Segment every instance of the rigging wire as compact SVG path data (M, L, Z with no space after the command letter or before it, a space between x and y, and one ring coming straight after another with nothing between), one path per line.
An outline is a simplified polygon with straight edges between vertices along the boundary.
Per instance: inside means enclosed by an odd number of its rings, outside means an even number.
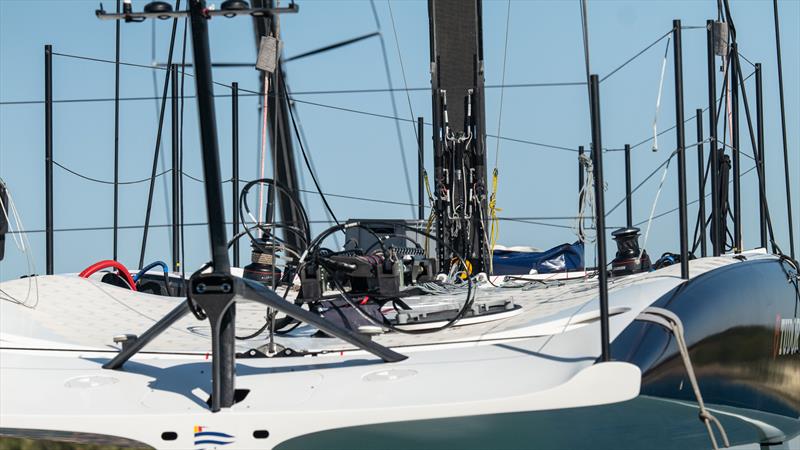
M416 87L412 88L380 88L358 89L292 91L292 96L313 95L346 94L382 93L393 92L429 92L431 88ZM540 83L526 83L485 85L483 89L504 89L559 87L584 86L586 82L544 82ZM53 103L80 103L103 102L114 102L114 97L108 98L82 98L53 100ZM0 106L11 106L45 104L44 100L17 100L13 101L0 101ZM141 101L158 100L160 97L147 96L122 97L119 101ZM257 97L262 94L247 93L238 95L242 97ZM213 98L228 98L231 94L215 94ZM214 82L225 87L231 87L220 82ZM196 96L186 96L185 97L193 100ZM142 65L141 67L154 69L150 66ZM193 77L192 73L186 73L186 76ZM58 54L54 52L53 55L64 56L64 54Z
M316 173L316 168L310 148L308 148L308 140L304 132L304 130L298 109L296 109L294 101L290 100L289 103L289 107L294 115L298 126L299 134L298 141L301 146L306 149L310 167L312 171ZM308 193L316 193L316 191L311 191L306 189L302 169L299 174L303 180L302 182L303 186L299 191L303 194L304 200L303 204L308 205ZM330 223L335 223L329 211L325 208L322 209ZM338 234L334 234L333 238L337 248L340 247L340 243ZM325 194L329 196L335 196L329 193Z
M385 42L382 31L381 23L377 11L374 0L370 0L370 4L376 26L377 27L383 62L388 85L390 90L389 94L392 111L394 116L399 116L398 110L394 93L394 89ZM408 192L409 201L413 201L413 197L409 171L405 155L404 146L399 121L394 121L395 129L399 146L400 156L404 171L406 184ZM410 94L406 83L405 90L407 95ZM412 214L414 212L412 207Z
M505 34L503 58L501 85L505 85L507 65L508 48L510 24L511 0L507 0L507 9L505 29ZM501 88L500 93L499 108L497 126L497 134L500 135L501 133L502 115L504 102L504 91L506 90ZM500 142L499 138L496 143L494 169L496 173L497 171L499 159Z
M653 140L652 135L646 138L632 145L631 144L631 149L639 147ZM675 129L677 125L674 125L666 129L665 129L658 133L659 137ZM626 150L623 148L605 148L604 150L607 152L620 152ZM684 124L696 119L696 114L684 119ZM748 76L744 78L745 82L753 76L754 76L755 72L751 72ZM701 111L705 112L708 111L709 107L707 106Z
M675 212L679 210L679 207L677 207L655 215L651 218L654 220ZM741 177L745 176L757 168L754 166L749 169L741 174ZM634 224L634 226L638 226L645 223L650 219L644 220ZM694 204L699 202L699 199L697 199L687 203L687 206ZM711 195L710 193L705 195L705 198L707 198ZM731 179L728 184L732 183Z
M161 138L166 107L166 102L168 91L171 70L175 70L172 66L172 61L175 41L177 30L178 19L176 17L173 22L168 55L168 65L165 77L161 103L161 108L155 146L150 184L148 192L148 199L145 217L145 226L143 233L141 248L138 267L142 267L144 263L148 234L148 225L150 221L152 205L153 195L155 187L155 175L157 170L158 158L160 152ZM180 0L176 0L176 10L180 4Z
M631 197L649 180L662 168L670 163L670 161L676 154L673 150L667 158L654 169L640 182L631 190ZM628 198L627 193L626 195L611 208L610 208L606 214L607 217L623 204ZM697 146L702 143L710 142L711 138L709 138L702 141L687 145L683 148L688 149Z
M601 83L613 75L653 47L657 44L664 39L669 37L673 32L672 28L670 30L648 45L617 67L607 74L601 78L600 78L599 82Z
M154 110L157 124L160 119L159 110L159 104L157 76L156 71L150 71L152 76L153 100ZM156 20L151 20L151 65L155 66L157 64L156 57ZM164 177L162 189L165 212L165 217L169 217L170 213L169 209L168 182ZM159 156L159 160L162 170L166 167L166 152L160 152ZM167 232L169 241L172 242L172 229L168 229ZM165 75L167 77L171 76L168 70ZM174 21L174 26L177 26L177 17ZM176 4L176 10L178 9L179 1ZM115 21L119 26L119 21ZM116 65L117 69L120 66Z
M304 91L293 92L293 95L345 94L360 93L377 93L403 91L407 92L418 91L428 92L430 87L421 87L409 88L406 83L404 88L351 89ZM487 85L483 87L486 89L491 89L545 87L563 87L588 85L587 80L577 82L552 82ZM670 35L673 30L670 30L607 74L600 79L601 82L607 79L639 57L663 39ZM56 56L105 63L115 63L114 61L98 58L64 53L52 52ZM119 65L154 70L167 70L166 66L140 64L122 61ZM12 101L8 102L0 102L0 105L10 105L44 103L42 101ZM114 99L75 99L67 101L109 101ZM588 41L584 40L586 64L588 73ZM135 97L121 100L150 100L152 97ZM220 82L213 83L229 88L230 86ZM681 27L686 29L693 28L706 28L702 27ZM65 100L57 100L53 102L65 102ZM226 95L216 95L221 97ZM193 76L191 73L186 75ZM260 95L260 92L255 94Z
M154 177L148 177L146 178L128 181L116 181L103 180L85 175L78 172L54 160L53 159L53 164L72 174L88 181L103 184L112 185L116 184L121 185L131 185L143 183L170 173L173 170L168 169L155 175Z
M492 175L492 188L488 203L490 226L489 235L484 237L489 246L489 273L493 273L493 259L494 251L499 235L499 222L497 219L497 212L502 210L497 207L497 196L499 172L498 168L501 139L497 139L496 143L494 167ZM505 86L508 50L508 41L510 26L511 0L507 0L507 6L506 23L501 84ZM504 100L504 89L500 89L500 95L497 131L497 135L501 135L502 116ZM482 212L481 205L479 202L479 208ZM484 227L483 231L485 236L486 232ZM482 222L485 218L481 216Z
M338 226L340 223L328 202L321 188L314 171L312 169L305 148L301 139L297 124L294 115L293 109L289 107L289 114L295 135L298 141L303 159L320 196L325 207ZM286 96L290 98L289 95L288 89L285 82L282 87ZM342 229L343 233L344 229Z
M653 219L660 195L662 191L663 187L669 168L672 157L677 154L680 149L676 149L671 156L667 159L658 188L656 192L649 217L647 221L647 225L644 237L642 249L646 248L650 230Z
M546 220L558 221L561 220L573 220L577 217L499 217L499 220L504 221L516 222L553 227L572 229L572 226L549 223L539 221ZM75 232L106 231L113 230L113 226L92 226L90 227L75 227L59 228L52 230L55 232ZM45 233L46 229L38 229L34 230L23 230L9 231L6 233L12 235L25 233L32 234L38 234ZM144 228L144 225L121 225L117 228L121 230L131 230ZM334 221L326 219L320 219L316 220L309 220L308 224L335 224ZM209 222L191 222L183 224L187 227L194 227L207 226ZM152 224L148 226L151 228L164 228L172 226L170 223L164 224ZM226 222L225 225L231 225L233 222ZM377 202L379 200L372 200Z
M590 75L590 64L589 45L588 22L588 9L587 0L579 0L581 17L581 26L584 54L585 76L586 77L585 82L587 89L590 89L589 85ZM589 91L586 92L590 95Z
M777 0L773 0L773 12L775 36L778 79L781 122L784 169L785 191L786 198L790 251L791 258L795 260L795 249L791 195L791 191L787 139L786 114L785 109L783 76L780 31L779 13Z
M416 122L410 119L348 108L332 105L296 99L293 92L290 101L335 110L399 121ZM546 148L571 152L578 152L575 148L561 146L491 134L487 134L487 137ZM570 83L552 83L516 85L502 85L486 86L500 88L504 86L509 88L528 86L582 85L586 83L580 82ZM54 55L100 62L114 62L95 58L85 57L53 52ZM109 101L114 99L69 99L53 101L55 103L65 103L89 101ZM261 92L240 88L241 96L262 96ZM40 104L44 101L24 101L22 102L0 102L1 105ZM126 65L151 69L166 70L166 68L128 63L120 63ZM129 100L149 100L153 97L131 97L120 101ZM225 83L215 82L216 85L231 88ZM229 97L231 94L219 94L214 97ZM192 77L192 74L184 72L186 76ZM194 96L185 96L185 98L194 98ZM432 125L426 121L425 125ZM373 90L383 92L384 90Z
M387 4L390 15L393 33L394 37L403 80L406 93L410 116L410 121L412 125L412 129L414 130L415 138L418 136L416 128L415 118L409 93L407 80L405 72L403 60L396 28L395 21L391 4L391 0L387 0Z

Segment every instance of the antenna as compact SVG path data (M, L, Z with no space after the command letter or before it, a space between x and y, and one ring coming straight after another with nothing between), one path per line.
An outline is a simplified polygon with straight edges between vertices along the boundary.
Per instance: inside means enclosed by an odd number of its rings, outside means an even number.
M144 7L144 12L134 12L126 7L122 13L110 14L100 9L95 12L99 19L139 22L153 18L163 19L188 17L190 21L195 73L206 204L209 226L209 238L212 260L208 265L210 272L199 271L190 278L186 301L182 302L139 337L131 337L114 358L102 367L109 369L118 369L148 343L192 310L198 318L207 318L211 324L212 346L212 392L209 404L213 412L232 406L237 398L235 387L235 302L244 299L263 304L375 355L387 362L401 361L406 357L376 343L367 338L338 326L283 299L274 292L253 281L231 276L227 246L214 99L207 21L213 17L222 16L229 18L244 15L259 17L269 14L296 13L299 7L293 2L286 8L252 8L244 1L225 1L220 12L205 6L205 0L189 0L189 10L173 11L170 5L164 2L153 2ZM203 314L196 310L198 304Z

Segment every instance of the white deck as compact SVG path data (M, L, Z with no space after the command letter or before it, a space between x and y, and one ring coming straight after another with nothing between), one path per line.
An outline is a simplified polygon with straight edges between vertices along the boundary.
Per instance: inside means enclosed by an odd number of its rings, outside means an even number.
M35 309L22 307L7 301L0 301L0 337L3 347L30 348L117 349L112 336L128 333L139 335L184 299L135 292L103 283L95 279L56 275L38 277L38 302ZM457 326L434 334L414 335L391 333L375 337L376 341L387 346L413 346L454 342L471 342L553 335L586 325L599 318L596 277L559 281L541 275L534 277L546 281L547 285L516 280L507 281L497 288L485 283L477 287L476 299L509 298L523 310L511 318L466 326ZM651 302L679 283L679 266L671 266L662 270L609 280L611 315L629 312L640 301ZM204 353L210 351L210 340L207 322L199 322L191 315L187 315L145 348L150 352ZM338 351L352 348L336 338L308 338L301 331L293 337L278 337L277 342L298 351ZM264 325L265 307L254 303L244 302L237 304L237 335L247 335ZM728 256L691 261L691 276L737 261ZM28 279L20 279L0 284L3 291L17 298L24 298L28 289ZM246 341L237 341L237 351L244 351L265 344L267 338L264 332L260 337ZM465 292L440 296L435 299L461 303L465 297ZM430 297L411 297L407 302L424 301Z
M600 352L596 280L525 290L518 288L481 288L480 295L513 296L524 312L504 320L454 328L430 335L416 336L386 334L376 339L410 357L400 363L385 364L363 351L332 352L316 357L238 359L236 387L251 390L246 399L228 410L212 415L204 404L210 391L208 343L202 324L189 314L118 371L103 370L100 366L113 356L112 335L143 331L181 300L134 293L95 281L66 276L39 277L39 304L31 309L5 301L0 302L0 418L3 428L59 430L120 436L144 442L159 448L192 448L192 427L202 425L237 436L236 443L224 448L268 448L294 436L327 429L372 423L564 408L621 402L638 396L641 375L637 367L624 363L595 363ZM612 340L647 306L680 283L677 266L611 281L610 332ZM296 349L344 349L349 347L334 338L282 338L282 343ZM262 326L262 307L240 306L236 324L240 333ZM692 276L737 261L731 257L696 260L691 265ZM24 279L0 285L8 294L24 296L28 285ZM268 428L271 436L266 442L253 439L253 430ZM263 344L263 340L237 343L242 351ZM178 431L179 439L163 442L162 431Z

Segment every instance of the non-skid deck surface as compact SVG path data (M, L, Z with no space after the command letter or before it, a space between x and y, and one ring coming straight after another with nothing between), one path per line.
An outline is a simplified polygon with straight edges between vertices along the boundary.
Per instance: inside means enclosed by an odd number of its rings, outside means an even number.
M112 336L129 333L140 335L182 300L134 292L97 281L70 276L41 276L36 278L38 289L38 301L35 308L28 308L9 301L0 301L1 347L58 348L65 346L84 349L106 349L117 348ZM509 298L522 307L522 311L510 318L471 325L457 326L434 334L412 335L389 333L375 337L376 342L389 346L409 346L453 342L465 342L556 334L575 326L575 322L596 316L597 304L597 279L537 282L508 281L505 288L483 284L477 288L477 299ZM188 314L147 346L145 351L205 353L211 349L208 325ZM627 290L627 295L650 296L655 294L646 287L659 279L677 277L679 268L674 266L654 272L621 278L610 282L612 307L616 296ZM277 337L277 342L298 351L335 351L352 348L338 339L311 337L300 328L294 337ZM265 318L265 306L241 301L237 306L237 335L249 335L263 326ZM692 262L692 276L735 261L728 257L698 259ZM20 279L0 284L5 294L24 299L29 287L28 279ZM236 343L239 352L265 345L267 336L265 332L257 338ZM420 301L427 299L464 301L465 291L431 297L419 297Z

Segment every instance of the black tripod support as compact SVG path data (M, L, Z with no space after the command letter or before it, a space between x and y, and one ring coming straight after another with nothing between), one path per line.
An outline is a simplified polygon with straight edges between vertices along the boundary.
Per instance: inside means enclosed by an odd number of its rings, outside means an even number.
M235 403L235 305L238 300L248 300L263 304L375 355L387 362L401 361L407 357L373 342L366 337L332 324L318 316L284 300L273 291L255 282L232 276L228 254L216 123L207 20L216 15L263 15L268 13L297 12L296 4L283 8L255 8L250 10L214 11L206 8L204 0L189 0L189 10L170 12L168 17L189 17L191 30L204 178L205 195L209 226L209 237L212 260L212 272L191 277L188 297L203 309L211 325L212 345L212 384L211 409L214 413ZM188 313L190 310L188 300L176 307L138 338L125 344L120 352L102 367L108 369L119 369L146 345ZM152 16L148 13L108 14L99 9L96 14L102 19L141 21Z
M257 302L315 327L328 334L343 340L382 359L386 362L396 362L404 360L405 356L371 341L369 338L338 326L285 300L273 291L256 282L229 275L212 273L200 275L192 279L190 285L190 297L202 307L208 317L211 326L212 342L212 381L211 410L215 412L224 407L232 407L235 389L234 378L235 360L224 355L234 355L234 343L222 339L226 327L234 328L232 313L236 301L245 300ZM178 305L137 339L127 345L110 361L102 367L106 369L121 369L124 363L141 350L144 346L190 312L188 300Z

